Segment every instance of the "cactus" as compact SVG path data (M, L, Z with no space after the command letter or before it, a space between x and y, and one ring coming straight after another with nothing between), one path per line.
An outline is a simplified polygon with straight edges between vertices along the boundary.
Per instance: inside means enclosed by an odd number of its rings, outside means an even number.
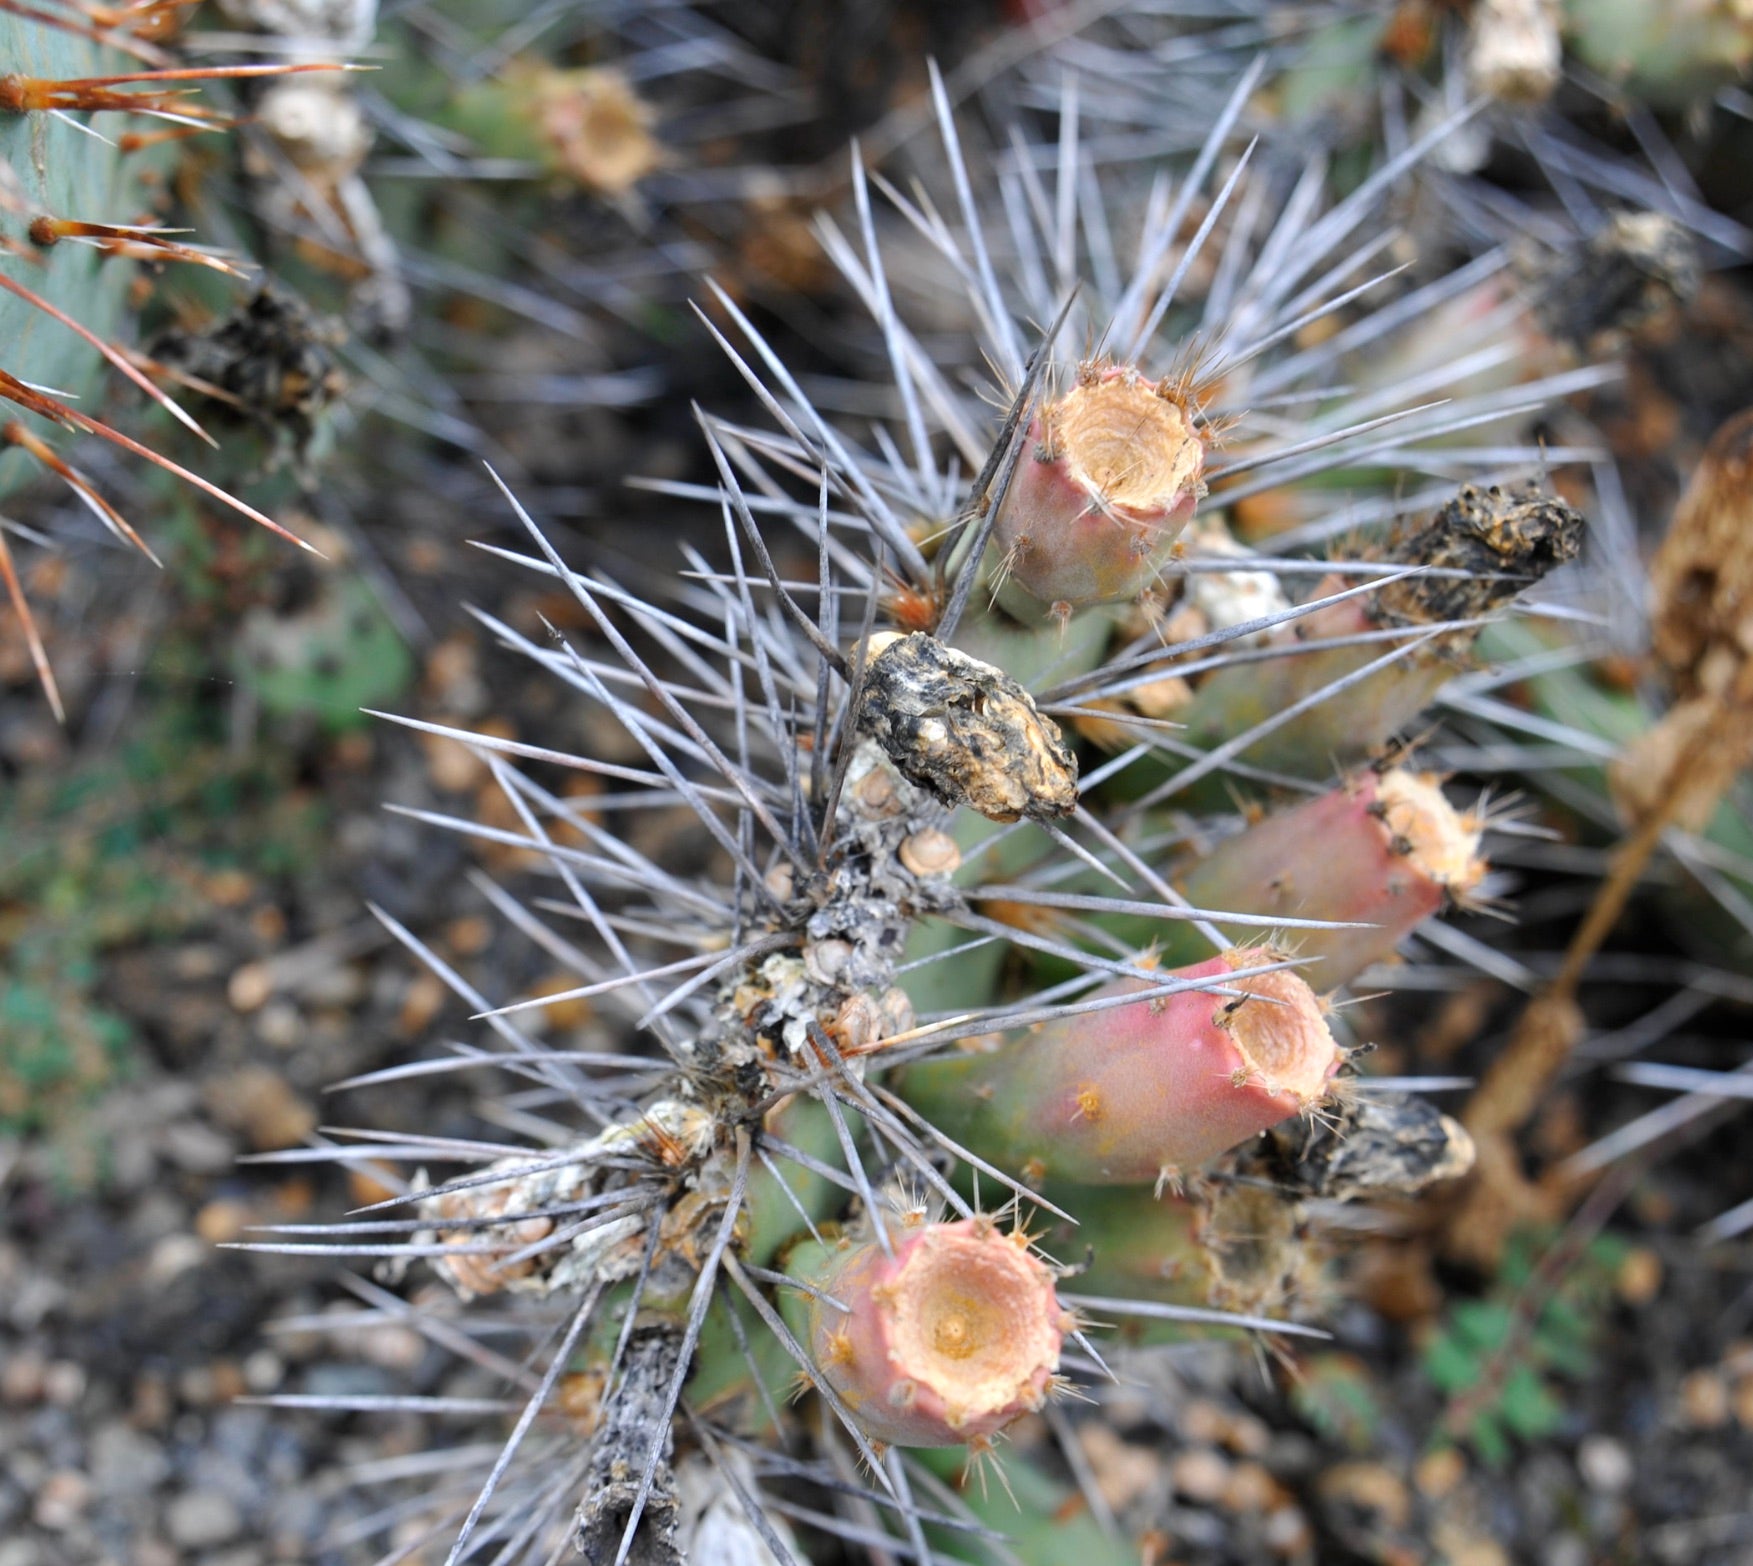
M1049 1023L988 1055L912 1068L903 1080L909 1102L959 1141L995 1152L1033 1184L1062 1179L1091 1184L1165 1184L1294 1115L1312 1112L1326 1096L1341 1059L1312 990L1270 948L1230 949L1200 964L1163 974L1164 984L1126 979L1095 993L1091 1005L1141 997Z
M133 276L124 261L181 262L238 276L233 262L162 232L156 224L170 145L156 132L134 130L109 139L74 118L77 114L129 115L175 125L175 137L233 126L231 115L197 95L203 85L336 71L334 63L178 67L152 39L165 17L142 16L139 33L114 20L88 25L24 9L0 17L0 211L7 219L0 262L0 395L31 419L96 436L173 476L288 541L301 542L259 510L169 456L80 407L101 362L127 379L202 441L215 442L116 342ZM0 426L0 494L17 485L25 456L65 481L116 537L158 561L148 544L111 503L24 418L9 417ZM0 575L26 634L41 683L58 717L64 714L46 649L34 624L9 547L0 534Z
M1133 367L1081 366L1077 385L1060 397L1043 403L1024 434L1026 453L995 512L993 543L998 560L992 574L1000 602L1020 620L1067 619L1074 609L1135 599L1155 580L1200 494L1206 437L1196 425L1196 409L1186 389L1141 377Z
M1552 569L1576 557L1584 530L1581 515L1562 501L1531 488L1520 493L1465 488L1421 525L1407 529L1364 558L1414 569L1371 596L1352 596L1318 609L1275 635L1271 648L1280 655L1262 669L1241 665L1216 671L1201 684L1192 702L1178 713L1191 740L1204 746L1235 745L1249 763L1301 776L1319 775L1334 762L1357 762L1406 727L1465 664L1486 616ZM1333 576L1316 588L1315 602L1344 591L1344 579Z
M1486 867L1479 855L1481 823L1454 810L1433 778L1402 767L1364 770L1333 791L1273 815L1225 839L1179 878L1180 889L1195 906L1258 915L1294 916L1354 927L1310 930L1299 935L1295 950L1310 981L1326 987L1348 982L1369 965L1389 958L1404 936L1455 900L1465 900L1479 885Z
M1328 567L1345 586L1238 618L1259 584L1202 585L1199 634L1177 642L1173 536L1201 499L1344 473L1394 515L1393 441L1442 438L1506 411L1493 391L1435 412L1393 386L1354 418L1337 398L1308 434L1269 419L1244 448L1216 444L1252 398L1312 399L1360 342L1286 348L1301 326L1354 305L1356 231L1405 164L1390 164L1323 215L1311 166L1262 169L1258 210L1298 188L1277 229L1258 237L1229 210L1249 161L1226 151L1259 73L1237 81L1174 200L1151 197L1134 270L1074 295L1076 271L1102 272L1107 238L1074 222L1075 113L1061 120L1065 228L998 260L941 83L935 88L955 210L896 195L900 220L943 250L966 285L974 340L1003 376L1007 411L997 429L903 321L862 167L853 164L856 239L825 229L895 377L901 427L861 447L819 409L733 298L719 293L712 328L779 431L700 414L724 537L723 569L696 555L672 602L652 602L602 568L567 563L503 485L531 546L516 561L567 592L595 635L587 646L538 642L488 616L493 633L620 723L636 761L418 723L482 755L521 825L484 830L546 858L576 920L563 927L494 886L491 898L578 976L570 997L620 1007L651 1043L649 1056L586 1056L544 1045L519 1028L528 1000L482 995L391 922L490 1025L504 1049L459 1056L457 1070L507 1068L531 1083L541 1145L428 1137L333 1143L310 1157L402 1159L418 1167L380 1210L324 1231L323 1248L432 1264L456 1293L526 1304L547 1345L498 1460L429 1497L459 1522L453 1560L490 1547L518 1560L578 1547L602 1561L676 1560L690 1459L787 1432L787 1479L846 1498L845 1530L975 1555L966 1512L912 1447L960 1446L963 1463L1083 1371L1075 1238L1054 1237L1054 1260L1029 1247L1030 1209L1075 1228L1086 1201L1108 1278L1122 1274L1097 1208L1108 1195L1208 1241L1199 1302L1128 1289L1088 1298L1091 1311L1295 1331L1314 1250L1304 1199L1414 1191L1466 1167L1467 1139L1434 1114L1384 1108L1357 1086L1293 945L1305 931L1337 974L1355 960L1359 920L1399 932L1477 879L1472 843L1428 780L1369 776L1310 808L1370 846L1318 914L1238 907L1261 889L1239 846L1213 909L1194 906L1168 880L1187 833L1124 775L1190 759L1209 776L1254 759L1256 685L1296 681L1295 713L1339 726L1354 757L1410 722L1464 660L1479 622L1576 549L1577 515L1547 497L1467 488L1428 523ZM619 834L624 799L587 813L553 787L551 767L614 779L634 805L685 810L712 842L710 871L689 875L649 860ZM1155 423L1165 459L1136 490L1085 400L1115 396ZM1200 308L1175 293L1214 233L1227 253L1227 299L1185 391L1179 374ZM1122 704L1142 684L1192 680L1190 737ZM1211 954L1169 970L1112 926L1195 931ZM1412 639L1428 654L1399 685L1363 682L1375 642ZM1022 611L1017 528L1061 534ZM571 1377L593 1404L588 1440L546 1442ZM1132 741L1110 761L1079 753L1074 725L1096 712ZM1325 774L1333 757L1312 729L1296 735L1296 771ZM1190 241L1187 207L1221 164L1226 182ZM1108 343L1058 392L1069 341ZM1242 578L1303 563L1219 558ZM1422 855L1417 886L1399 884L1403 837ZM1013 213L1053 213L1046 191L1023 187ZM762 1504L719 1468L758 1530ZM463 1173L431 1182L424 1167L452 1159ZM778 1407L789 1373L804 1411Z
M20 228L41 213L125 214L141 199L134 168L110 145L46 116L0 111L0 206L8 222L4 274L76 320L103 341L113 337L122 314L127 279L123 269L105 266L101 251L85 246L61 246L45 252L33 251ZM6 345L0 366L16 379L56 388L75 398L87 390L99 367L99 352L24 297L10 292L0 297L0 341ZM10 74L47 79L80 78L97 74L109 59L94 42L14 16L0 14L0 56ZM0 495L12 491L27 468L26 457L16 448L0 454Z
M799 1250L788 1261L789 1275L811 1285L806 1343L817 1370L871 1440L911 1447L955 1446L987 1441L1023 1414L1041 1408L1056 1384L1061 1345L1077 1323L1057 1298L1053 1269L1028 1249L1025 1235L1004 1233L991 1220L978 1217L949 1223L919 1223L892 1236L887 1249L875 1239L815 1255Z

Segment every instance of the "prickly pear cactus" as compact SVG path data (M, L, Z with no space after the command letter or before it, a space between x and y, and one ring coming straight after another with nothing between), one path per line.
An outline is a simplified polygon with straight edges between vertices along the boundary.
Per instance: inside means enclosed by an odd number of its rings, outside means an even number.
M495 774L518 825L490 830L548 865L555 894L530 908L496 885L491 901L578 979L563 996L483 995L394 925L489 1025L496 1047L457 1055L456 1070L511 1074L529 1092L489 1115L532 1136L368 1138L310 1154L406 1164L376 1211L272 1244L431 1270L452 1295L526 1322L541 1347L513 1369L508 1432L484 1474L460 1459L422 1500L462 1557L672 1563L709 1548L702 1517L731 1513L751 1559L798 1559L788 1506L846 1540L981 1559L976 1531L996 1524L1045 1559L1135 1560L1131 1542L1068 1540L1065 1477L1040 1433L1103 1383L1098 1319L1296 1333L1319 1297L1321 1203L1416 1193L1469 1167L1468 1134L1429 1104L1372 1088L1332 997L1453 901L1484 894L1483 819L1390 744L1471 661L1479 628L1578 551L1582 519L1553 496L1489 479L1402 502L1402 466L1474 471L1442 442L1489 423L1513 465L1541 462L1513 422L1544 386L1470 386L1465 363L1378 381L1394 327L1456 289L1442 274L1412 282L1375 318L1354 270L1395 167L1323 210L1315 163L1248 170L1230 135L1256 77L1240 80L1173 201L1153 190L1132 270L1113 267L1112 236L1022 164L1004 211L1041 217L1003 253L940 95L949 195L880 217L854 164L855 235L824 227L829 251L869 305L900 420L864 444L824 415L736 302L718 294L713 329L774 420L765 430L701 414L724 545L660 600L557 550L506 490L531 543L518 562L569 594L588 636L541 643L494 619L492 630L622 732L619 753L417 725L473 748ZM924 233L955 281L933 304L969 317L962 363L944 368L906 325L883 258L902 232ZM1325 536L1357 530L1322 479L1371 517L1358 545L1329 558L1248 555L1221 514L1269 489ZM526 1013L568 998L619 1011L643 1041L635 1054L574 1051L525 1030ZM1016 1438L1002 1465L1024 1515L1000 1522L943 1481ZM651 813L704 843L705 868L632 846ZM1177 296L1208 237L1226 257L1202 299ZM983 360L1002 380L999 420L967 388ZM1186 213L1219 167L1225 180L1191 241ZM1076 108L1066 108L1055 153L1076 168ZM568 773L605 782L586 810L563 790ZM1344 329L1299 339L1330 314Z

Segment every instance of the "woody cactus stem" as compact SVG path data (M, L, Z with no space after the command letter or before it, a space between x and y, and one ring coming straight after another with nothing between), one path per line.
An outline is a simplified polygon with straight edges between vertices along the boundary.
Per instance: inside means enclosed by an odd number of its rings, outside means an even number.
M833 1251L811 1244L792 1258L791 1273L811 1283L808 1341L817 1370L870 1439L910 1447L952 1446L988 1439L1023 1414L1041 1408L1054 1388L1063 1338L1076 1327L1075 1319L1057 1300L1052 1269L1029 1250L1025 1234L1002 1232L989 1218L923 1225L893 1239L891 1252L875 1241Z
M1152 583L1201 495L1206 436L1194 423L1194 407L1184 386L1147 379L1131 366L1084 364L1071 391L1041 407L1028 427L1026 450L994 521L988 569L1004 608L1026 623L1065 619L1074 609L1131 599Z
M1395 579L1376 593L1353 596L1295 620L1269 643L1281 656L1219 669L1200 685L1193 702L1179 712L1189 739L1208 749L1261 727L1263 731L1240 750L1247 763L1308 777L1327 773L1335 761L1359 761L1413 721L1467 661L1484 617L1508 605L1520 592L1578 555L1584 519L1566 503L1533 487L1514 492L1468 485L1421 526L1405 529L1362 560L1426 568L1423 574ZM1336 575L1321 580L1315 598L1339 593L1354 582Z
M1435 777L1395 768L1360 773L1335 791L1265 819L1222 842L1183 876L1180 887L1195 906L1334 922L1355 927L1301 931L1296 947L1306 977L1324 988L1344 983L1373 963L1390 958L1400 940L1454 899L1466 897L1481 881L1487 866L1479 854L1480 823L1450 806Z
M1139 1001L1064 1017L988 1055L910 1067L903 1081L904 1095L944 1131L1019 1169L1032 1184L1063 1179L1098 1185L1160 1182L1188 1172L1325 1098L1340 1063L1339 1052L1309 984L1288 970L1258 971L1287 959L1269 948L1234 949L1163 976L1201 987L1162 992L1143 980L1123 980L1096 993L1102 998L1140 993Z

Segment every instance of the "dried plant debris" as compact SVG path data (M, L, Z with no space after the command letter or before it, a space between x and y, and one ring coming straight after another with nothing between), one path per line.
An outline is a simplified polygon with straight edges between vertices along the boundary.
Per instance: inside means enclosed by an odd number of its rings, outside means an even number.
M1616 805L1628 821L1643 822L1662 812L1696 831L1708 822L1722 796L1753 754L1753 659L1753 534L1748 526L1753 519L1753 408L1730 418L1715 434L1676 509L1672 526L1651 563L1651 650L1678 698L1658 723L1630 742L1608 771Z
M1550 336L1580 354L1610 354L1622 347L1627 337L1692 301L1701 287L1702 271L1697 242L1692 233L1672 218L1658 212L1622 212L1614 215L1598 233L1545 276L1536 287L1534 306L1537 319Z
M344 392L347 382L333 355L345 334L339 323L317 316L300 298L282 288L267 284L239 308L199 329L170 331L157 339L150 350L154 361L195 390L207 394L263 430L275 443L270 466L288 458L301 467L307 459L319 416Z
M1719 688L1753 648L1753 506L1753 409L1743 410L1717 431L1676 509L1672 527L1650 564L1652 604L1652 650L1683 693Z
M1040 713L1028 691L1001 670L919 632L903 636L889 633L871 637L867 649L859 721L904 775L949 805L965 804L994 821L1049 820L1071 814L1077 806L1077 763L1055 722Z
M1472 1169L1476 1152L1471 1136L1456 1120L1416 1097L1377 1098L1358 1091L1336 1103L1322 1116L1287 1121L1271 1131L1257 1156L1280 1185L1306 1196L1337 1200L1414 1196L1437 1183L1458 1178Z
M1476 619L1507 604L1530 585L1579 555L1585 527L1583 516L1564 501L1531 483L1519 489L1466 485L1429 520L1394 537L1384 552L1385 558L1434 569L1430 573L1391 583L1377 595L1372 616L1382 624L1412 626Z

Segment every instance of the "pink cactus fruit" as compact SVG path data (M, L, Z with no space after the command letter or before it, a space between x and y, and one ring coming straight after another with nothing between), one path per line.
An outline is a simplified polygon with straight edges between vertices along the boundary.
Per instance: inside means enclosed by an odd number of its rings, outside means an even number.
M993 525L994 579L1005 607L1020 619L1034 623L1090 605L1124 601L1137 595L1154 580L1204 490L1201 478L1208 437L1194 424L1193 404L1180 384L1143 378L1133 366L1080 365L1077 384L1063 396L1043 404L1029 425L1024 451Z
M1075 1328L1075 1319L1057 1300L1053 1270L1028 1248L1026 1235L1002 1232L989 1218L927 1224L894 1235L892 1255L875 1242L847 1247L813 1277L809 1338L814 1365L870 1439L903 1446L939 1447L982 1442L1046 1401L1054 1387L1063 1337Z
M1270 948L1233 949L1164 977L1211 983L1210 987L1149 995L1132 1004L1060 1018L988 1055L912 1068L902 1082L907 1098L951 1136L1018 1167L1030 1181L1068 1180L1097 1185L1167 1182L1323 1100L1341 1059L1318 1000L1306 982L1289 970L1257 971L1285 958ZM1100 997L1150 991L1145 980L1121 980L1095 993Z
M1371 964L1390 958L1401 939L1453 899L1464 898L1477 887L1487 868L1479 853L1481 830L1477 819L1454 810L1431 775L1397 768L1365 771L1332 792L1262 820L1221 843L1181 878L1182 889L1195 906L1252 914L1358 923L1369 927L1298 932L1297 953L1308 965L1301 971L1324 988L1346 982Z

